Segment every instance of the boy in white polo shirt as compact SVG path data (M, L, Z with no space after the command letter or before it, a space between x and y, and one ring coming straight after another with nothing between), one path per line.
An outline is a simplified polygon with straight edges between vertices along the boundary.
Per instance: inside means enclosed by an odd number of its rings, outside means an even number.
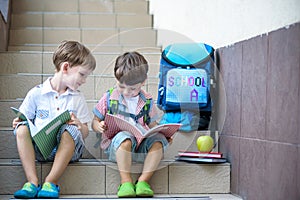
M75 41L64 41L59 46L53 55L53 62L55 66L55 71L54 76L49 78L43 83L31 89L27 94L19 109L23 113L38 127L46 124L63 111L68 110L71 114L71 120L62 126L58 132L57 141L58 145L53 150L50 156L45 160L37 147L33 141L26 121L22 121L18 118L13 119L13 126L16 137L18 151L27 180L22 189L14 193L14 198L58 198L60 189L57 184L60 177L61 177L70 161L76 161L81 157L84 147L84 140L88 135L89 132L87 123L91 121L91 117L83 94L78 91L78 87L86 82L86 77L96 68L96 62L94 57L89 50L83 45ZM39 161L53 161L52 167L48 175L46 176L44 184L40 188L35 165L35 158Z

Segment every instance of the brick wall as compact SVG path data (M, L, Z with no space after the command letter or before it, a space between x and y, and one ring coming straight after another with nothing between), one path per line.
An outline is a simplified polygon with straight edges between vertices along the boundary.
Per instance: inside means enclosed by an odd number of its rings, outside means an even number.
M224 126L221 132L220 141L220 149L232 164L231 181L231 191L247 200L270 199L274 200L289 199L300 199L300 80L300 22L288 27L229 46L219 49L220 65L220 71L224 82L225 94L221 94L226 97L226 103L220 104L226 110Z

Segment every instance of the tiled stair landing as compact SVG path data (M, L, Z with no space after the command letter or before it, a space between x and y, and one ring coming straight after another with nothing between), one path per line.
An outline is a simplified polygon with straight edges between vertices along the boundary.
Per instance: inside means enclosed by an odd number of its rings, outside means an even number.
M174 153L178 149L191 144L198 133L186 135L180 134L176 135L173 142L161 163L150 182L155 192L158 196L169 197L183 196L202 197L208 194L214 195L219 194L223 194L230 195L230 163L218 164L194 164L174 161ZM119 175L116 164L100 158L104 158L99 148L93 148L97 139L94 132L91 132L86 142L87 150L84 154L84 159L69 165L60 182L62 198L101 198L108 197L115 198L117 189L120 182ZM13 193L22 186L22 184L26 181L23 169L19 160L14 136L11 128L2 128L0 132L2 136L0 143L0 193L5 200L7 194L11 199ZM42 163L38 162L36 163L39 180L43 180L48 173L52 163ZM136 180L142 169L142 164L138 163L134 163L132 169L133 179Z
M228 163L215 165L203 164L189 164L181 162L175 162L171 160L163 160L160 165L159 169L155 173L150 182L156 194L195 194L218 193L229 193L230 185L229 179L230 173L230 166ZM61 179L59 183L61 187L61 194L68 195L115 195L120 182L119 175L116 164L105 160L83 159L78 162L70 164ZM6 181L5 183L2 183L0 189L2 194L12 194L21 187L25 180L24 172L21 165L20 160L10 159L0 159L0 172ZM43 180L50 170L51 163L36 163L39 178ZM134 163L132 168L133 178L135 181L142 169L142 164Z

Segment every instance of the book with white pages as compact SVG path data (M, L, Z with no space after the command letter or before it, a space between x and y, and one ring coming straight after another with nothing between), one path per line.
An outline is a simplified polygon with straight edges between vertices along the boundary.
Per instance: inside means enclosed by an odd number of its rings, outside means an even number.
M104 133L110 139L114 137L118 132L122 131L126 131L130 133L135 136L136 139L138 144L137 147L140 145L144 138L149 137L149 136L154 134L159 133L163 134L166 138L170 138L177 132L181 125L182 124L176 123L164 124L158 125L148 130L144 130L140 128L138 128L139 124L133 124L115 115L110 114L106 114L105 118L105 122L108 128Z
M23 121L27 121L30 131L31 137L32 135L33 140L38 147L44 158L47 159L53 150L56 145L57 147L57 133L61 126L71 119L71 116L69 111L67 110L63 112L57 116L44 126L42 127L37 127L33 124L31 120L26 117L23 113L21 113L19 109L12 107L11 108L19 118Z

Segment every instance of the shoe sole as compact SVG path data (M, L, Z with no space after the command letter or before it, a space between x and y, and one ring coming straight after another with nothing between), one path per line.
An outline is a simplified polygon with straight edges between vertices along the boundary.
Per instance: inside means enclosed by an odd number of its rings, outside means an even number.
M155 195L151 194L153 195L149 194L136 194L136 197L153 197Z
M137 196L135 195L129 195L125 196L118 196L118 198L133 198Z
M21 196L14 196L14 198L19 199L33 199L37 197L35 197Z

